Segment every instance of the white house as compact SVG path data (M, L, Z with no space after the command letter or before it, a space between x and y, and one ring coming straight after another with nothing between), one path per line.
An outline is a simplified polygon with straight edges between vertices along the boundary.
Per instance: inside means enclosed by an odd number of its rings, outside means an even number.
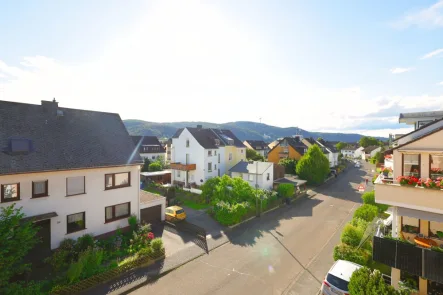
M355 157L355 152L357 149L357 148L352 146L349 146L345 147L345 148L341 150L341 152L344 157L353 158Z
M338 165L338 158L339 152L332 143L330 143L321 139L322 140L315 140L312 138L306 138L302 139L302 142L308 146L308 147L316 143L328 158L330 164L330 168L334 167Z
M37 105L0 101L0 147L4 147L0 154L0 169L1 207L9 206L15 203L17 207L23 207L23 214L41 227L40 233L43 242L36 247L41 251L57 248L64 238L77 238L88 233L97 236L128 226L127 218L131 215L139 216L139 190L141 157L134 151L135 147L118 114L63 108L58 108L58 103L54 101L42 101L42 105Z
M375 156L376 153L381 151L381 147L377 146L369 146L365 148L364 149L362 153L362 159L365 160Z
M247 140L243 141L243 143L247 148L255 150L258 153L262 156L265 157L267 157L267 153L269 150L269 148L267 144L262 140Z
M232 178L239 177L246 181L248 181L251 186L255 188L255 187L268 190L272 190L273 184L273 174L274 166L272 162L261 162L257 161L249 162L245 161L241 161L229 170Z
M358 158L362 157L363 152L364 148L365 147L361 147L357 148L354 152L354 158Z
M242 160L246 160L246 147L231 131L211 128L203 128L200 124L196 128L188 127L178 130L172 139L171 152L171 157L172 183L177 185L192 186L199 186L209 179L217 176L221 176L228 173L229 169Z
M165 161L167 160L167 155L165 149L156 136L131 136L134 143L136 145L143 160L147 159L151 161L154 161L161 158Z
M389 154L384 156L384 167L386 168L390 168L392 171L394 168L394 163L392 154Z

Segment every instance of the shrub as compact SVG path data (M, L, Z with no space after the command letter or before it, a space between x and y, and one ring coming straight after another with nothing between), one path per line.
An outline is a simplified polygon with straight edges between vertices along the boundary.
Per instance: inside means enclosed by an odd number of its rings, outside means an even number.
M95 250L91 248L87 248L89 249L80 254L77 262L71 264L67 272L67 276L69 283L77 282L78 280L89 277L99 272L101 268L101 264L103 260L103 250Z
M357 247L360 243L362 239L363 235L364 232L360 229L356 227L351 224L346 224L342 232L341 237L341 242L348 245L355 247Z
M150 171L161 171L163 168L161 164L162 163L156 162L152 162L154 163L149 164L148 169Z
M294 194L295 188L293 184L286 183L282 183L278 185L278 194L282 197L289 198L287 197L292 197Z
M145 256L152 257L154 252L152 248L153 247L146 247L144 248L143 248L138 252L139 256Z
M130 238L129 253L134 254L138 252L143 248L149 247L150 240L148 237L149 233L147 234L142 234L135 232L133 232L133 235L131 240Z
M93 236L89 234L85 234L77 239L77 241L75 245L75 252L80 253L86 250L90 247L93 247L94 245L94 240Z
M19 281L19 282L10 283L7 287L2 294L7 295L42 295L47 293L43 292L42 289L44 282L36 282L32 281L26 282Z
M352 225L357 228L363 232L365 231L369 223L369 222L363 219L359 218L353 218L350 223Z
M349 293L353 295L398 295L402 293L396 290L391 286L385 283L385 282L380 271L376 270L372 271L368 267L363 267L353 272L348 287L349 289Z
M159 256L163 248L163 242L161 238L156 238L151 241L151 245L153 253L155 256Z
M360 218L369 222L371 222L378 214L378 209L376 206L367 204L365 204L360 207L354 212L354 218Z
M59 250L63 250L70 251L74 250L74 249L76 242L75 240L67 238L65 238L65 239L61 241L59 246Z
M59 272L63 270L68 266L72 256L70 251L66 250L59 248L59 249L55 251L52 255L43 261L49 264L50 264L52 268L55 272Z
M375 192L373 191L369 192L365 192L362 196L363 203L366 204L375 205Z
M296 171L300 178L307 180L308 184L321 184L326 178L330 171L329 161L328 159L317 145L312 145L299 161L297 162L296 167Z
M131 231L135 231L137 228L137 217L134 215L130 215L132 216L128 217L128 223L131 229Z
M220 224L225 225L232 225L240 222L242 217L247 213L248 203L238 203L232 205L228 203L223 201L219 201L213 208L214 212L214 217Z
M151 230L151 226L152 225L144 223L146 224L142 224L138 229L138 233L141 234L146 234L150 232L151 232L152 228Z
M367 250L361 249L357 249L348 245L344 244L340 244L334 247L333 256L334 260L340 260L338 259L350 261L361 265L367 265L368 261L370 261L371 256L369 252Z

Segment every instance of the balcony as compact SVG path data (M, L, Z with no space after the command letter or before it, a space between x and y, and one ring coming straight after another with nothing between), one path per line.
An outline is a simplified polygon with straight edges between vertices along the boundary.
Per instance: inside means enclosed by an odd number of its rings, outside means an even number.
M439 283L443 283L443 269L441 266L443 262L443 252L436 250L431 250L419 247L409 242L391 238L374 236L373 241L373 260L401 270Z
M285 158L289 157L289 152L287 151L283 151L279 152L279 157L281 158Z
M443 213L443 190L433 189L429 189L422 187L402 186L391 179L389 180L380 180L375 182L375 192L376 190L375 198L377 203L419 210L441 214Z
M189 171L196 170L196 164L189 164L175 163L171 163L170 166L170 168L174 170Z

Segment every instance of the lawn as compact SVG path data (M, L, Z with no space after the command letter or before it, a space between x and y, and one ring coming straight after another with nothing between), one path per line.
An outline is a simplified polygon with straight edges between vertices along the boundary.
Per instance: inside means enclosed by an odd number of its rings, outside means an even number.
M151 187L145 187L144 189L145 191L160 195L161 195L161 194L158 189Z
M182 205L183 203L183 206L196 210L200 210L209 208L211 206L210 204L198 203L191 201L193 200L184 199Z

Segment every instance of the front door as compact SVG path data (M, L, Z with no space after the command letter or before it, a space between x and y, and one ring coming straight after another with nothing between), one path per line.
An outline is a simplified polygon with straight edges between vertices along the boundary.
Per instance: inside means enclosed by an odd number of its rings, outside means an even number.
M38 266L43 263L43 259L51 255L51 220L49 219L38 221L39 222L34 222L34 225L39 228L39 229L35 237L38 241L34 248L29 251L25 259L25 260L30 262L34 265Z

